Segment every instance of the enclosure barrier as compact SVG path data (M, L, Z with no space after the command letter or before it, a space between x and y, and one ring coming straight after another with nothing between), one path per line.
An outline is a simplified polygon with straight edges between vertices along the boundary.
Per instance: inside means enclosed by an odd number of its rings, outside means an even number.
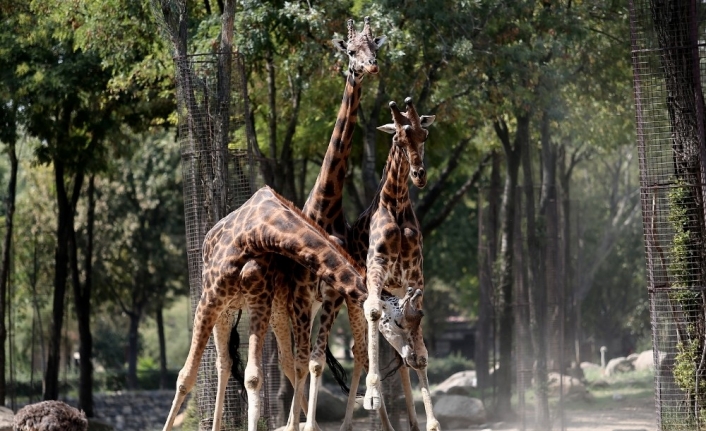
M657 0L631 0L630 5L630 25L638 149L639 153L641 198L655 370L655 402L660 430L701 430L706 426L706 327L704 281L706 263L704 249L705 224L704 197L706 166L706 148L704 140L704 102L702 88L704 76L704 5L694 0L671 1Z

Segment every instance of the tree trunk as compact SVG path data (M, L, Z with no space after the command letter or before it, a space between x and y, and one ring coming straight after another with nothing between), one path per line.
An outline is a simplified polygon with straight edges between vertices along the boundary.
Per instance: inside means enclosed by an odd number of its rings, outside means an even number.
M5 345L7 338L7 329L5 325L7 313L7 300L12 248L13 222L15 206L18 165L14 140L7 144L7 151L10 161L10 175L7 192L5 222L5 235L3 243L2 256L2 265L0 268L0 347L0 389L0 405L5 405L6 389L5 366L6 362Z
M510 143L509 133L506 123L500 119L494 123L496 132L503 146L506 156L507 169L502 200L502 217L500 229L500 243L498 285L497 289L501 297L499 313L499 369L495 371L498 390L495 411L498 415L512 415L511 403L513 371L512 362L514 313L513 290L514 271L515 217L516 190L518 182L518 172L520 164L522 148L516 135L514 144ZM518 117L518 132L520 123L530 121L524 117Z
M167 360L163 315L163 306L160 302L157 307L156 314L156 320L158 337L159 349L160 377L160 389L166 389L169 387L169 383L167 371Z
M57 223L57 240L55 254L54 294L53 298L52 317L49 336L49 349L47 361L47 367L44 380L43 400L58 400L59 390L58 384L61 350L62 329L64 316L64 301L68 271L69 258L68 251L68 243L70 239L70 230L73 220L71 207L64 183L64 166L62 161L55 157L54 162L55 183L56 189L58 214Z
M141 307L133 307L132 311L128 314L130 319L128 337L128 362L127 385L128 389L134 390L138 389L137 366L139 331L139 326L141 318Z
M706 140L704 128L705 109L700 77L698 16L700 4L693 0L670 1L652 0L650 5L661 54L660 58L666 91L666 108L669 115L674 176L669 195L669 219L675 232L674 241L669 251L670 300L686 311L676 326L680 352L676 356L675 375L682 371L693 373L693 378L678 379L681 388L686 394L684 399L697 422L702 423L706 397L703 382L706 377L706 317L706 294L703 290L706 270L704 238L706 234L704 223L704 185L706 181Z
M487 210L483 212L483 208L479 205L479 234L485 243L479 241L479 264L479 312L476 326L474 358L476 367L478 388L483 392L490 387L489 374L489 364L490 352L493 347L492 340L494 312L492 303L493 281L493 267L497 257L497 241L500 203L499 199L501 187L500 169L501 155L495 150L492 155L492 165L490 177L490 185L487 192Z
M94 176L90 175L87 193L88 200L87 215L85 261L84 268L86 276L82 286L80 279L80 271L78 265L78 251L76 233L72 224L70 228L70 257L73 289L80 343L79 348L80 361L79 366L80 373L79 390L79 407L90 417L94 417L92 393L93 380L92 367L92 336L90 327L91 307L93 243L93 232L95 216L95 197Z

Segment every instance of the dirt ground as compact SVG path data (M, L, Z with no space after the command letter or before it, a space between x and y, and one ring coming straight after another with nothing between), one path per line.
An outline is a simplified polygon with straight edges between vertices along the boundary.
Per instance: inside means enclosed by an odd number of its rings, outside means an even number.
M552 430L581 431L658 431L654 400L643 393L638 395L625 394L619 390L614 392L617 398L607 397L599 398L593 401L584 401L566 406L563 423L559 417L554 418ZM511 422L491 422L480 425L472 425L467 428L450 430L444 428L443 431L464 431L471 430L494 431L546 431L544 430L535 430L532 423L532 419L529 414L525 419L525 427L519 419ZM356 421L353 429L363 431L372 431L369 420ZM339 431L340 423L325 423L320 425L323 431ZM421 430L425 430L424 414L418 411ZM399 431L406 431L410 429L405 421Z

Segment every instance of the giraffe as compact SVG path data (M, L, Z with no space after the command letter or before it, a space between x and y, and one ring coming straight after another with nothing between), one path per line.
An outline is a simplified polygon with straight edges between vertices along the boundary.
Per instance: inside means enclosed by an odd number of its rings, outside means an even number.
M377 285L386 289L377 291L384 296L388 295L387 290L398 292L407 285L404 301L408 297L421 301L424 285L422 269L422 242L420 226L411 205L407 180L408 174L416 186L422 189L426 184L426 175L423 163L424 145L428 135L426 128L434 122L435 116L419 116L414 108L411 98L406 98L407 112L402 114L393 100L390 105L394 123L378 127L382 131L394 134L383 176L375 197L370 205L351 226L346 244L348 250L356 262L361 265L365 263L370 274L377 272ZM400 354L406 364L417 370L427 415L427 430L440 431L440 426L433 414L426 373L427 355L419 325L415 325L416 330L411 333L413 339L403 340L393 334L394 324L399 326L399 321L385 317L378 322L377 327ZM322 366L329 331L342 302L334 289L324 288L322 294L323 300L320 329L311 358L311 364ZM359 346L354 345L354 357L355 361L345 418L340 429L344 431L350 431L355 395L363 368L366 342ZM408 367L402 366L400 370L410 426L413 431L419 429L412 395ZM320 375L312 375L306 431L312 429L314 416L315 394L320 382ZM365 333L365 318L356 307L348 311L352 328L363 326L362 332ZM378 393L383 430L392 429ZM377 381L377 370L370 367L366 381L369 390ZM376 408L374 399L366 398L365 408ZM386 317L391 314L384 303L382 312ZM377 367L377 359L367 358L372 366ZM375 328L368 328L368 338L371 333L377 334ZM405 351L402 345L411 346L412 350Z
M348 35L347 40L333 39L334 46L348 56L349 62L344 91L333 132L316 181L302 209L303 213L320 226L341 245L345 245L348 226L342 208L342 196L347 167L361 94L362 81L366 74L378 74L376 54L385 41L385 36L373 37L369 19L366 15L362 32L356 32L352 19L347 22ZM280 263L282 259L276 259L270 270L275 272L284 267L273 278L277 284L286 284L275 289L272 318L270 323L278 343L278 349L283 370L293 385L294 394L286 430L295 431L301 407L309 416L310 410L303 396L303 392L310 350L310 337L313 318L320 304L319 281L305 268ZM293 357L289 325L290 316L297 349L297 358ZM358 325L357 332L360 345L364 345L364 326ZM283 273L287 273L288 277L283 277Z
M227 351L228 335L232 328L236 309L247 309L249 316L249 348L244 382L248 397L248 431L256 431L260 412L259 392L264 377L261 368L262 350L272 306L273 290L262 284L258 265L267 265L272 253L284 256L303 266L334 288L351 306L360 308L367 296L364 269L355 264L345 250L322 229L304 216L302 212L271 189L266 186L259 190L242 206L222 219L206 234L203 245L202 293L195 312L192 340L186 361L178 376L176 393L163 431L171 430L175 418L187 394L193 389L199 364L210 335L213 331L217 354L218 385L212 430L220 431L225 391L230 372L231 359ZM382 300L393 314L390 319L399 319L401 314L405 316L418 316L420 303L409 296L402 302L396 297L383 295ZM396 337L408 338L420 323L418 318L402 328L393 328Z

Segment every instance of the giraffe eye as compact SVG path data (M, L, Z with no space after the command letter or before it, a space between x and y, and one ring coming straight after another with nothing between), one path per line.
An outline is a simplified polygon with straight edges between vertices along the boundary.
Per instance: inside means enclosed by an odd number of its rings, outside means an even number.
M348 50L348 55L351 55L352 56L356 54L356 51L354 50Z

